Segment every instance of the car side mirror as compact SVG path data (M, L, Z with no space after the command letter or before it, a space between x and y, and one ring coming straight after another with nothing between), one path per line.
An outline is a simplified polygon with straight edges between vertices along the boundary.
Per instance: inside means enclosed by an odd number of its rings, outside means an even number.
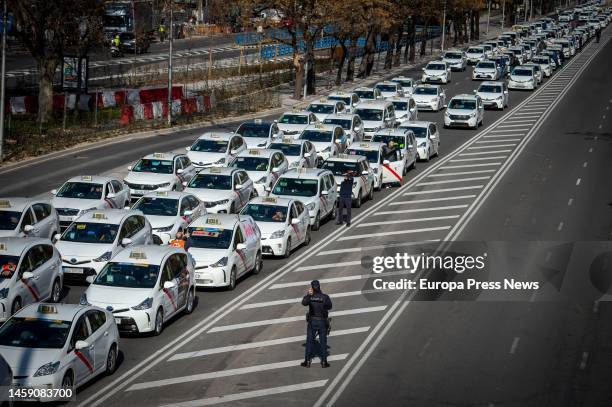
M191 151L191 146L188 146L184 149L187 151Z
M369 171L368 170L364 170L362 173L362 175L369 175Z
M304 152L304 156L305 158L309 158L311 157L311 153L307 153L309 152L305 153Z
M53 238L54 242L56 242L60 240L61 236L62 235L58 233L54 235Z
M87 283L92 284L94 282L95 278L96 277L92 275L88 275L86 278Z
M185 181L183 181L182 184L184 187L188 187L187 186L188 183Z
M271 192L272 190L273 189L269 186L265 186L264 189L266 192Z
M125 247L133 243L132 239L128 238L123 238L121 241L121 246Z
M235 186L235 190L240 190L244 187L243 186L242 184L238 184Z
M234 155L237 154L238 150L236 149L231 149L230 152L230 154Z
M129 171L131 171L133 167L132 166L128 166L127 169Z
M277 167L273 167L271 171L275 173L278 172L279 172L280 169Z
M295 225L300 223L300 219L296 218L292 218L291 223L291 224Z
M82 340L78 340L75 344L75 349L78 350L82 350L84 349L89 348L90 344L87 342Z
M170 281L165 281L163 285L163 289L171 289L175 287L176 287L176 283L173 281L172 281L168 280Z
M34 229L35 228L31 225L25 225L23 229L23 232L27 234L27 233L31 233Z
M237 243L236 250L244 250L248 247L243 243L239 243L238 245Z
M175 172L178 174L181 174L185 171L183 169L179 169Z
M57 193L57 189L53 189L49 192L53 195L56 195Z
M503 93L507 95L509 93L506 89Z
M112 193L108 193L110 194L107 194L107 198L112 199L116 197L116 194Z
M390 161L385 159L384 161L383 159L383 164L386 165L390 164Z
M476 94L478 92L475 88L475 90L473 90L473 93Z
M193 215L193 211L191 210L186 210L185 212L184 210L183 216L189 216Z
M27 272L23 272L22 277L24 279L29 279L34 277L34 273L30 271L25 271Z
M322 192L321 190L321 195L326 196L330 193L329 192L325 190L323 190Z

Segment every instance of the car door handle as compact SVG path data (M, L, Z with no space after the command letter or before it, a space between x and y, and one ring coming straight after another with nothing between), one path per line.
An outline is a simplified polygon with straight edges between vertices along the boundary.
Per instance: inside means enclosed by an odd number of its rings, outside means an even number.
M105 331L103 335L104 337L105 335L105 337L109 335L108 331Z
M91 351L94 351L95 345L93 345L89 347L90 352Z

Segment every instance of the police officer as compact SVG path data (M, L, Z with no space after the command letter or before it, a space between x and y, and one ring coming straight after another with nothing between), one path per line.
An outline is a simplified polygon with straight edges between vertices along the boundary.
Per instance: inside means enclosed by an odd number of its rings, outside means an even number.
M160 42L162 42L163 43L165 39L165 25L164 27L165 22L166 21L162 20L159 27L159 32Z
M346 172L344 180L341 182L340 187L338 202L338 207L336 224L340 226L343 222L344 217L343 212L343 208L346 208L346 227L350 226L351 220L352 197L353 179L353 172L349 170Z
M319 280L315 280L311 282L311 286L308 290L302 301L302 305L309 307L307 318L307 340L305 354L305 360L301 364L302 367L310 367L312 359L314 355L315 345L315 338L318 333L320 340L321 351L320 353L321 365L324 369L330 366L327 360L327 345L328 323L328 311L332 309L332 303L329 296L321 292Z
M118 48L119 48L120 44L120 38L118 33L115 33L115 35L112 41L112 45Z
M598 43L600 42L601 34L601 29L599 26L596 30L596 42Z

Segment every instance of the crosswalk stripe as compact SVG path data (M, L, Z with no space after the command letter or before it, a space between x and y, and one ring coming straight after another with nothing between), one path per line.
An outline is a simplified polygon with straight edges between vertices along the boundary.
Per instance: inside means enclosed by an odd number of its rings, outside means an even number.
M472 156L483 155L501 153L511 152L513 150L507 149L506 150L486 151L479 152L461 153L460 156ZM506 146L506 145L497 145L494 147L499 147ZM509 145L512 146L514 145Z
M398 276L403 275L412 274L412 271L408 270L399 270L399 271L380 273L382 274L374 274L370 273L368 274L337 277L326 278L318 279L321 284L326 283L332 283L343 282L367 279L375 277L377 278ZM293 287L305 287L310 285L311 280L306 281L302 281L283 283L278 283L270 286L269 289L279 289ZM382 247L390 247L388 244ZM301 317L302 319L305 317Z
M468 150L474 150L479 149L477 150L484 149L496 148L503 147L514 147L517 145L515 144L503 144L499 145L489 145L485 146L469 147ZM488 151L487 153L492 153L492 151ZM509 150L504 150L507 151Z
M392 243L383 245L379 245L364 247L353 247L323 251L317 254L317 256L333 255L338 254L371 251L376 251L385 249L389 248L402 247L406 247L426 244L440 241L440 239L431 239L429 240L412 242Z
M442 169L452 169L469 168L478 167L493 166L497 166L503 164L500 162L493 162L491 163L472 164L470 165L455 165L449 166L449 165L439 168Z
M402 201L398 201L390 203L387 205L394 206L398 205L415 204L428 203L435 202L453 200L468 199L475 198L477 195L461 195L463 196L458 196L444 197L429 199L414 200Z
M421 208L401 210L387 211L380 211L373 214L371 216L392 215L406 213L412 213L423 212L443 210L460 209L466 208L469 205L465 204L460 205L452 205L439 207L435 207Z
M381 233L375 233L359 235L347 236L342 237L337 240L341 241L353 240L362 239L367 239L375 237L382 237L394 235L410 234L426 232L447 230L451 228L451 226L443 226L439 227L433 227L427 228L415 229L396 231L389 231Z
M494 172L497 170L491 169L486 169L484 170L469 171L455 172L442 173L432 174L427 177L442 177L460 175L467 175L478 174Z
M407 223L411 223L427 221L445 220L450 219L454 219L459 218L459 215L448 215L450 216L428 217L424 218L406 219L397 219L389 221L372 222L366 223L361 223L357 225L357 228L366 227L386 225L390 225Z
M405 196L425 194L435 193L448 192L463 190L475 189L479 189L483 188L484 185L475 185L473 186L459 187L451 188L437 189L433 190L415 191L409 192L402 194ZM445 168L458 168L456 167L442 167Z
M484 161L498 159L504 159L507 157L505 156L493 156L495 157L477 158L457 159L453 159L449 161L452 162L456 162L475 161Z
M452 183L465 182L481 180L485 180L490 178L490 176L481 176L479 177L475 177L461 178L449 180L432 181L424 182L420 182L416 185L418 186L427 185L432 185L447 184ZM463 154L466 155L472 155L470 154Z
M303 321L305 320L304 314L299 316L278 318L274 319L252 321L244 323L231 324L214 327L207 331L209 333L222 332L240 329L280 324ZM374 307L359 308L339 311L333 311L329 313L332 316L338 317L339 316L359 314L384 311L388 306L376 306Z
M361 261L350 261L346 262L342 262L326 264L314 265L305 266L299 267L292 271L296 272L313 270L320 269L325 269L343 267L358 265L361 265Z
M214 405L218 404L238 401L252 398L268 396L298 391L309 390L325 386L328 381L326 378L325 380L321 380L277 387L231 394L176 403L176 402L162 407L194 407Z

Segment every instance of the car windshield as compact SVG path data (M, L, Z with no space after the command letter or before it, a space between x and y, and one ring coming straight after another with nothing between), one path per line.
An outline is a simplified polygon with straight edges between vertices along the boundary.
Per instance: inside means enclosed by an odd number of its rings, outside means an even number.
M472 110L476 109L476 103L474 100L458 99L452 99L449 104L449 108L451 109Z
M15 211L0 211L0 230L14 230L18 225L21 218L22 213Z
M354 92L362 99L375 99L374 92L370 90L355 90Z
M17 256L4 255L0 255L0 280L5 279L10 279L13 275L17 267L20 258Z
M244 123L237 129L236 133L240 135L245 138L268 138L270 131L270 125L268 124L248 123ZM225 150L222 151L225 152Z
M419 95L437 95L437 90L436 88L422 87L417 87L414 92L414 94Z
M346 96L332 95L333 96L328 96L329 101L330 100L333 100L340 101L346 104L346 105L350 105L351 101L351 97L350 96Z
M95 280L94 284L98 285L128 288L153 288L156 284L160 268L159 265L142 264L134 263L121 263L114 262L107 263L97 276Z
M308 116L304 115L285 114L280 118L279 123L286 124L308 124Z
M64 233L61 238L62 241L83 243L87 243L110 244L114 242L120 225L101 223L95 223L73 222Z
M408 102L402 101L392 101L393 106L394 104L394 109L397 111L407 111L408 109Z
M143 197L134 205L132 209L142 211L144 215L157 216L176 216L178 213L178 200L174 199L153 197Z
M532 76L532 71L527 69L516 69L512 71L512 75L519 76Z
M426 127L408 126L407 127L401 126L400 128L405 129L403 128L408 129L412 131L416 138L423 138L427 136L427 129Z
M146 172L164 174L173 174L173 162L170 160L146 159L140 159L132 169L133 172Z
M493 69L495 68L495 64L491 62L482 62L477 65L477 68Z
M55 196L62 198L92 199L101 199L103 190L102 184L87 183L81 182L66 182L60 189Z
M467 53L471 53L478 54L483 53L483 49L481 48L469 48L467 52Z
M229 248L232 240L233 233L233 229L229 229L209 227L192 227L188 228L188 236L189 234L188 243L189 247L193 248L214 249L225 249Z
M324 120L324 124L330 124L339 125L345 130L351 130L352 120L353 119L346 119L332 118L328 118Z
M412 82L411 80L401 79L393 79L393 81L398 83L403 87L410 87L412 86Z
M352 150L347 150L348 155L358 155L366 157L369 163L374 163L378 164L379 162L379 152L378 150L374 150L350 149Z
M318 180L315 179L280 178L273 188L273 194L278 195L303 196L305 197L317 195L318 189Z
M522 54L522 50L514 49L510 51L512 52L512 53L516 55L520 55Z
M426 69L429 70L433 70L437 71L444 70L446 69L445 65L441 64L431 64L431 63L427 65Z
M456 60L454 59L461 59L462 57L463 56L459 53L449 53L451 52L444 54L444 58Z
M201 174L201 173L192 178L192 179L188 185L189 188L213 189L222 190L227 190L231 189L232 182L231 180L231 176L227 175L211 174Z
M478 92L489 93L502 93L503 91L501 86L493 85L481 85L478 90Z
M397 87L396 85L382 84L378 84L380 85L376 85L376 88L380 90L382 92L397 92Z
M272 205L252 204L248 204L240 213L244 215L250 215L255 221L266 222L270 222L283 223L287 220L287 215L288 207L284 206Z
M224 140L199 139L191 147L191 151L198 152L226 153L227 149L228 141Z
M334 175L341 176L345 175L349 170L356 174L360 172L359 169L358 163L354 161L332 161L328 160L323 163L323 168L332 171Z
M383 116L383 111L380 109L375 109L359 108L361 109L356 109L356 114L362 119L360 120L371 121L381 121Z
M381 142L387 144L391 141L393 141L395 145L402 149L405 147L405 136L392 135L386 134L377 134L372 137L372 142Z
M299 138L302 140L308 140L312 142L331 142L333 134L331 131L304 130L301 134Z
M334 112L334 107L333 105L323 104L310 104L307 109L309 111L315 113L329 114Z
M237 157L235 161L231 165L232 167L237 168L243 169L247 171L267 171L269 166L269 161L268 157L261 157L247 156L245 157Z
M268 146L268 149L278 150L282 151L285 156L299 156L301 153L301 146L300 144L278 143L273 143Z
M30 318L12 317L0 328L0 346L31 348L58 349L63 347L69 334L72 321L53 320Z

